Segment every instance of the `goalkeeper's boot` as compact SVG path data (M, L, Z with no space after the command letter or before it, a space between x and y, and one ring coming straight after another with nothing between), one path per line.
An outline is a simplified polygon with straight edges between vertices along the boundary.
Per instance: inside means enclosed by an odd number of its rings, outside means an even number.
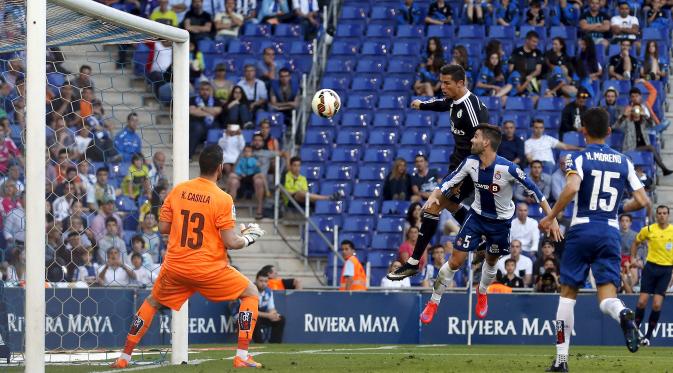
M488 310L488 305L487 294L483 294L479 292L479 287L477 287L476 290L477 298L477 302L475 311L478 318L482 319L486 317Z
M430 301L429 300L424 309L420 315L420 321L424 324L430 324L432 321L436 313L438 308L438 304L434 302Z
M547 372L568 372L568 366L567 362L562 362L558 364L557 365L556 360L554 360L552 364L549 368L544 371Z
M262 364L255 362L252 356L250 355L249 354L247 359L243 359L237 356L234 358L233 363L233 367L236 368L262 368Z
M416 275L419 271L419 265L411 265L406 263L396 270L392 272L388 273L386 277L390 280L395 281L399 281L405 278L410 277Z
M637 352L640 344L639 332L634 322L635 316L634 311L628 308L624 308L620 313L620 325L623 331L626 346L629 351L633 353Z
M123 369L128 367L129 363L128 361L120 357L121 358L117 358L116 361L109 367L116 369Z

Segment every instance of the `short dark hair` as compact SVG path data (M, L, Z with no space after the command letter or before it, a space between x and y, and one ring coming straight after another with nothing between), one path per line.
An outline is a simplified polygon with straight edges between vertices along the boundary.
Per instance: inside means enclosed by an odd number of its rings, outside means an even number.
M532 166L534 164L538 164L542 167L544 167L543 162L539 160L534 160L530 162L530 166Z
M544 125L545 124L543 119L539 118L534 118L531 122L531 128L533 127L535 123L540 123Z
M284 67L280 69L279 70L278 72L280 76L281 73L287 73L291 75L291 70L286 67Z
M91 71L92 70L91 66L84 64L86 65L81 65L79 69L80 74L83 71L81 70L87 69Z
M631 221L633 221L632 215L628 214L629 213L624 213L619 216L620 221L621 219L621 218L625 217L629 219Z
M127 121L131 119L133 117L138 117L138 114L136 112L132 112L127 115Z
M502 139L502 132L499 127L488 124L482 123L484 124L480 124L475 128L482 131L482 135L490 141L492 150L497 151Z
M111 216L105 219L105 225L110 224L108 223L113 223L118 224L116 219L113 217Z
M440 72L441 75L449 75L453 81L457 82L466 80L466 74L464 69L462 66L455 64L448 64L441 67Z
M258 133L253 134L253 139L257 137L263 138L262 139L262 140L264 139L263 135L261 133L257 132Z
M96 175L97 175L102 172L107 172L109 175L110 171L108 166L100 166L96 171Z
M587 134L593 138L598 139L603 139L608 136L609 128L609 114L604 108L589 108L581 117L582 126L586 129Z
M262 277L268 277L269 273L269 272L264 270L265 267L266 269L266 266L264 267L258 271L256 275L256 279Z
M206 146L202 151L199 157L199 163L200 173L203 175L210 175L214 174L217 169L223 162L223 150L219 145L215 144L211 144Z
M144 244L145 242L142 236L143 235L137 234L139 235L134 235L131 240L132 245L135 242L142 242Z
M260 273L263 273L268 276L272 271L273 273L274 266L272 265L265 265L259 270L258 275L258 277Z
M136 257L140 258L142 262L143 259L141 254L135 252L131 255L131 259L135 258Z
M350 240L342 240L340 244L341 246L346 245L350 247L351 249L355 251L355 247L354 243Z
M200 82L199 87L208 86L208 87L212 87L211 83L208 81L204 81L206 80Z
M414 160L415 160L420 157L421 158L422 158L426 161L428 161L428 159L426 155L419 153L415 155Z
M296 162L301 162L301 158L297 156L293 156L290 160L290 165L294 164Z
M516 266L516 261L514 259L510 258L506 259L504 264L506 265L510 262L514 263Z
M507 123L510 123L516 127L516 123L512 120L505 120L504 122L503 120L502 126L503 124L503 128Z
M529 39L534 37L539 39L540 37L538 33L536 31L532 30L526 34L525 39Z
M655 211L658 211L660 209L666 209L668 214L669 212L670 214L670 210L668 206L663 205L659 205L659 207L658 205Z
M642 95L642 94L641 90L637 87L632 87L629 92L629 95L637 94Z

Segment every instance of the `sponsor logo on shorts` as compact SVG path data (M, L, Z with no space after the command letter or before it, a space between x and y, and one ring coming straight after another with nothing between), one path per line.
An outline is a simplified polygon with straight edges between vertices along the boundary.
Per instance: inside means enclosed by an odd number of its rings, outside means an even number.
M248 311L241 311L238 318L239 330L243 331L247 331L251 330L252 318L252 312Z
M130 335L137 335L143 326L144 325L144 321L140 316L136 315L135 315L132 322L131 328L129 332Z
M490 253L494 254L498 254L500 251L499 246L496 244L492 244L490 248Z

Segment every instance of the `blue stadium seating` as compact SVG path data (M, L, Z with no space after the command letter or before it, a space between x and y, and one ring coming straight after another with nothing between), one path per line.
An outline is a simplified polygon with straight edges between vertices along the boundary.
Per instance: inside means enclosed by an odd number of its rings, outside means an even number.
M378 73L384 71L386 67L386 61L384 58L376 57L368 56L370 57L364 57L359 59L354 70L360 73ZM373 88L368 89L378 89L378 87Z
M399 25L397 28L396 37L401 38L399 37L410 38L414 38L425 39L425 31L423 26L417 25Z
M332 45L331 54L336 55L354 55L358 54L360 47L359 42L340 40L336 40Z
M392 127L382 127L371 129L369 135L369 145L396 145L398 141L399 135L396 128Z
M365 215L369 216L378 214L378 200L354 200L349 203L348 214L351 215Z
M347 196L351 194L352 187L352 183L347 182L331 181L323 181L320 185L320 189L319 193L323 195L332 195L336 193L340 193L342 195Z
M377 234L373 236L371 244L371 250L384 250L393 251L393 255L397 255L397 253L399 246L402 241L402 237L401 232L391 233L383 233L377 232Z
M327 166L325 177L325 179L330 180L354 180L357 173L357 165L338 165L332 164Z
M388 173L389 166L387 164L385 165L366 164L359 167L359 171L358 176L359 181L382 181Z
M389 42L375 41L366 41L362 44L361 53L363 55L388 55L391 51L391 47Z
M393 36L395 30L394 26L390 25L380 24L368 24L366 32L366 36L369 38L389 38Z
M345 201L315 201L315 215L340 215L346 211L346 207Z
M563 98L559 97L542 97L538 100L537 109L538 111L542 111L561 112L565 105Z
M364 6L360 5L356 6L352 5L344 5L341 10L340 19L365 19L369 11L369 6Z
M515 28L512 26L493 25L489 27L488 37L492 39L505 40L513 40L515 37Z
M372 119L371 112L367 111L359 111L351 110L344 113L341 121L341 125L347 127L366 127L370 125ZM371 102L375 99L373 94L364 95L352 94L349 98L349 105L352 97L356 97L360 100ZM348 107L352 109L356 109L358 107L352 106Z
M300 150L300 156L303 161L312 162L324 162L328 160L329 154L329 148L322 146L303 146Z
M335 36L340 38L345 37L360 37L363 33L364 29L364 25L360 24L339 24L337 27L336 34Z
M292 37L296 38L303 37L303 33L300 25L284 23L279 24L274 26L274 36L281 37Z
M442 133L441 131L437 131L434 136L433 139L432 144L434 145L447 146L451 146L455 145L455 141L452 135L448 133Z
M350 109L366 109L370 110L374 109L375 105L376 96L373 94L361 94L353 93L348 96L347 101L346 107Z
M435 147L433 146L431 150L430 155L428 160L431 165L447 163L452 152L452 149L445 147Z
M435 117L432 112L426 112L414 111L407 114L405 122L405 126L410 127L432 127Z
M356 249L362 250L366 250L371 244L371 233L349 232L344 232L339 235L339 240L343 242L345 240L350 240L355 245Z
M371 9L370 18L372 20L388 20L395 19L397 13L397 9L386 6L376 6Z
M427 37L439 37L443 39L445 38L451 41L455 37L455 33L453 25L429 25L427 31Z
M405 109L408 105L408 98L406 95L388 94L380 95L377 107L381 109Z
M356 60L352 57L346 56L330 56L330 63L326 65L325 72L328 73L346 73L355 71L356 64Z
M351 90L356 91L369 91L378 90L381 86L382 81L379 75L366 74L368 75L358 76L354 77L351 83ZM361 59L358 63L357 71L360 72L359 68L363 61ZM381 71L381 69L372 71L372 72ZM365 63L372 61L364 61Z
M407 211L409 207L410 203L409 201L387 200L383 202L381 209L382 214L389 216L406 216Z
M563 138L562 141L567 144L579 146L583 146L582 147L586 145L585 140L582 134L578 132L573 131L571 132L567 132L563 134Z
M384 78L382 90L385 91L405 91L409 92L412 88L413 84L413 80L409 78L398 77L394 76L390 76Z
M467 39L476 39L481 40L485 39L486 35L485 27L480 25L463 25L458 28L458 38L462 40Z
M429 154L427 146L417 145L407 145L405 146L401 146L398 150L397 157L404 159L408 163L413 163L416 156L420 154L428 156Z
M375 127L388 127L392 126L393 127L402 126L404 121L404 114L397 111L390 112L378 110L375 115L372 124Z
M430 144L431 135L431 131L428 129L416 128L408 129L403 132L400 143L402 145L426 145Z
M407 73L414 71L416 67L417 63L417 58L414 58L402 56L397 56L390 60L387 67L387 73Z
M302 163L301 168L301 174L305 176L309 180L318 180L322 179L324 169L322 164Z
M349 218L344 221L343 232L374 232L376 225L376 219L372 216L349 216Z
M304 145L329 145L333 144L334 136L334 131L330 128L323 128L320 127L316 128L311 128L307 129L305 136ZM210 130L209 133L210 136Z
M392 54L396 56L419 56L421 48L421 44L417 42L400 42L398 41L393 44L392 50Z
M337 145L361 145L365 144L367 137L367 131L363 129L349 129L347 130L343 130L338 133L336 141Z
M380 182L365 182L361 180L355 184L353 192L353 198L381 198L382 194L383 184ZM362 167L360 167L360 172L362 172Z
M367 256L367 261L370 265L372 267L384 268L388 268L391 262L395 261L397 259L395 253L385 252L370 252ZM380 279L376 279L377 281Z
M353 162L357 163L361 157L361 147L358 145L340 145L335 148L332 152L331 157L331 162L348 163ZM329 174L329 167L328 169L328 176Z
M351 77L347 75L326 75L323 77L321 87L332 89L338 91L345 91L350 86L351 82Z
M379 163L392 162L394 157L394 153L392 149L380 148L374 148L368 147L365 151L363 158L363 162L375 163Z

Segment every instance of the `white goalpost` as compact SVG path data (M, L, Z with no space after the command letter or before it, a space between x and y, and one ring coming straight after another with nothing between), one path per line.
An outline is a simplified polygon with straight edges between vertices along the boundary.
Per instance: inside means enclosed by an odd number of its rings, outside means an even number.
M172 123L173 184L187 180L189 175L188 139L189 129L189 35L186 31L128 14L90 0L26 0L26 39L25 43L26 61L26 173L26 243L25 330L25 372L45 372L45 324L46 310L45 287L45 201L37 196L43 195L46 180L45 164L46 138L45 115L47 64L45 52L53 35L58 34L61 28L67 29L69 25L49 25L50 17L49 6L56 5L60 11L69 11L78 16L89 17L102 23L126 30L133 33L172 42L173 47ZM180 312L173 312L171 333L172 353L171 362L176 365L187 361L188 303L184 304ZM66 39L54 44L56 46L86 44L92 41L84 39L79 40L72 32ZM120 42L113 31L95 40L104 43Z

